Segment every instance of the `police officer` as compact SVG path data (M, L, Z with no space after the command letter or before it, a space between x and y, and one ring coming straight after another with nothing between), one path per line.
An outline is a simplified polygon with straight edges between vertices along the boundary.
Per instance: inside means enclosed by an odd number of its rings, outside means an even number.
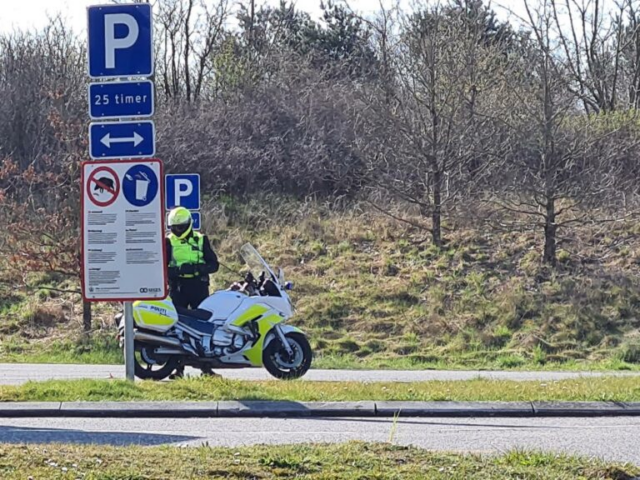
M196 309L202 301L209 296L209 274L217 272L219 267L218 259L209 242L207 236L193 230L191 212L183 207L177 207L170 212L168 220L170 232L166 239L169 280L169 294L174 304L179 307Z
M219 265L216 254L212 249L207 236L193 230L192 219L190 211L183 207L177 207L169 213L168 224L170 228L170 232L166 239L169 281L169 294L174 304L179 307L196 309L202 301L209 296L209 274L217 272ZM179 365L171 378L183 377L184 373L184 365ZM202 373L211 376L220 376L207 367Z

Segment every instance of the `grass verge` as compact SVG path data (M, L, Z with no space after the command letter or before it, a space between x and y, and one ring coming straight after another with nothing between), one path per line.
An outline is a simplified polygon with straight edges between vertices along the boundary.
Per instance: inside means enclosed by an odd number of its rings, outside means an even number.
M565 362L548 362L543 364L528 361L505 365L500 359L496 360L490 357L482 359L480 355L472 360L464 359L443 359L427 361L410 357L366 358L359 358L353 355L343 354L332 354L328 355L320 355L314 358L313 369L378 370L489 370L512 371L634 371L640 371L640 364L633 364L622 361L616 358L609 358L596 361L587 361L573 360Z
M429 452L418 448L356 442L335 445L317 444L231 448L128 447L56 445L0 446L0 475L5 479L47 478L51 480L80 478L91 479L211 479L215 478L242 479L256 478L343 479L439 479L462 478L487 479L501 478L572 479L630 479L640 474L640 469L632 465L607 463L596 460L547 453L513 451L497 456Z
M546 382L534 381L502 381L481 379L465 381L436 381L409 383L377 382L373 383L341 382L274 381L252 382L215 378L197 377L168 382L141 381L130 383L124 380L82 380L31 382L18 386L0 386L0 401L145 401L194 400L198 401L235 400L343 401L377 400L436 401L640 401L640 382L634 377L618 377L588 378Z
M92 364L115 365L124 364L123 352L118 346L114 334L99 333L90 337L86 336L78 338L54 340L45 345L33 345L9 343L3 346L4 352L0 356L0 362L5 363L62 364Z

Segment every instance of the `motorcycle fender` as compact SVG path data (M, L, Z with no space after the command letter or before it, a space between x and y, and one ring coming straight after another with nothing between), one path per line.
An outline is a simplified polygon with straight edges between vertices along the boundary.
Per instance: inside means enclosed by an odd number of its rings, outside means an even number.
M284 335L286 335L289 333L299 333L305 335L303 331L295 326L289 325L281 325L281 328ZM265 340L263 346L263 351L277 336L275 332L270 331Z
M261 367L263 364L262 358L263 346L268 337L273 334L271 331L275 325L281 323L284 319L278 315L271 315L257 321L257 324L260 336L257 342L249 349L242 354L250 361L253 366Z

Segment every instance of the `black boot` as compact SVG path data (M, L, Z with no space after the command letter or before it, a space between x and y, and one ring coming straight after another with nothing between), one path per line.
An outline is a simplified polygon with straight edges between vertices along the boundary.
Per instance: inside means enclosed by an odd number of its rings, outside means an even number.
M209 367L205 367L201 369L202 371L202 376L213 377L221 377L221 375L216 373Z
M184 376L184 367L185 366L181 365L177 367L175 372L169 376L170 379L174 379L183 378Z

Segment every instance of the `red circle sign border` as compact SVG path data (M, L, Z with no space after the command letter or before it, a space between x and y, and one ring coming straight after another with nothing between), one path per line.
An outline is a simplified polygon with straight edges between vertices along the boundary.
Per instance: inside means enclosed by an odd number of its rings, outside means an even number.
M110 168L105 166L101 166L89 174L88 179L86 185L86 192L88 196L90 201L94 204L99 207L105 207L109 206L115 202L119 195L120 191L120 180L118 176L114 170ZM107 171L114 177L116 185L115 192L112 199L105 202L100 202L92 196L90 187L94 178L97 173L102 171Z

